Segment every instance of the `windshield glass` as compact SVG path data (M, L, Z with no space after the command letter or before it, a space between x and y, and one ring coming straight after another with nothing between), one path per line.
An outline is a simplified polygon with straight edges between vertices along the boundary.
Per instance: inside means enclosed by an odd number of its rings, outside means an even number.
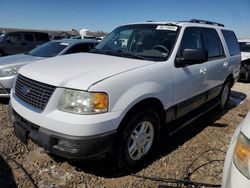
M250 52L250 42L239 42L241 51L244 52Z
M28 54L35 56L44 57L53 57L57 55L68 46L70 45L70 43L66 43L62 42L53 41L51 42L45 43L37 47L29 52Z
M177 34L178 26L170 25L143 24L137 24L135 25L131 25L123 26L119 27L112 32L106 37L96 46L96 50L94 52L104 53L110 55L114 55L138 59L138 58L155 61L161 61L166 60L169 56L175 42Z

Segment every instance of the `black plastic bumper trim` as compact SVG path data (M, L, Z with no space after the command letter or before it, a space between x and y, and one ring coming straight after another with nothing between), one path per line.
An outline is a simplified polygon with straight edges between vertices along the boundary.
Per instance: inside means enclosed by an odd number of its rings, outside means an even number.
M49 130L39 126L27 120L14 111L10 103L8 109L9 117L13 124L23 127L20 129L16 129L14 131L26 130L27 139L30 139L38 145L44 148L47 152L67 158L80 158L89 160L103 157L107 152L111 150L112 144L116 136L117 131L116 130L102 134L91 136L73 136L60 133ZM73 148L67 147L63 147L57 144L62 140L70 143L75 147ZM16 136L23 135L22 133L17 133L15 132Z

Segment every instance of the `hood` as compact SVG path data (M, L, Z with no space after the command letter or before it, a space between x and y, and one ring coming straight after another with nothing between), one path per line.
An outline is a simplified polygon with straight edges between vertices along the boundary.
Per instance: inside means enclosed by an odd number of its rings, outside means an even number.
M242 127L241 131L250 139L250 111L249 111L246 116L242 123L243 124Z
M13 64L21 63L26 62L39 60L44 58L45 57L30 56L32 55L24 54L17 54L15 55L11 55L3 57L0 58L0 66L3 66Z
M45 83L56 86L83 90L87 90L91 85L99 81L130 70L135 69L139 67L144 66L155 63L155 62L113 56L97 54L87 53L80 53L76 54L73 54L55 57L46 59L41 61L26 65L19 70L19 73L29 78Z

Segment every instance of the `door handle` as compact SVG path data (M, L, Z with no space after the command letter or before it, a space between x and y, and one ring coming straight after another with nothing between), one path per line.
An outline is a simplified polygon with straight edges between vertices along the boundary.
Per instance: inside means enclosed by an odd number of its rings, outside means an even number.
M200 69L200 73L202 74L206 74L207 69L204 67Z
M228 68L228 64L229 66L228 62L224 62L223 65L223 67Z

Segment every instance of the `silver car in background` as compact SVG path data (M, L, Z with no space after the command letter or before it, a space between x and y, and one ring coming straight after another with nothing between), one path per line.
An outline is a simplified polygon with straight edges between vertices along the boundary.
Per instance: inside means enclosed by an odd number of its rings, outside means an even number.
M94 40L84 39L85 40L77 39L63 39L61 40L56 40L45 43L37 47L29 52L24 54L20 54L12 55L4 57L0 57L0 97L9 97L9 93L11 88L12 88L14 78L17 73L19 68L24 65L32 62L46 58L62 55L83 52L87 52L91 49L94 48L98 41Z

